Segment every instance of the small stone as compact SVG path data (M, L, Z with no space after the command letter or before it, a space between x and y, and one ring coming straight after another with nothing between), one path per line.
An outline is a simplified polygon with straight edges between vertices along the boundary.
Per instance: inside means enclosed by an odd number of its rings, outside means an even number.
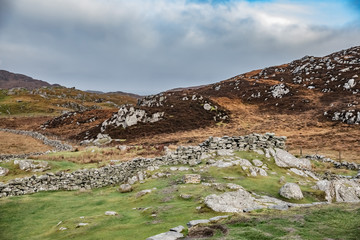
M225 215L223 216L217 216L209 219L210 222L218 222L219 220L226 219L230 216L229 215Z
M187 199L191 199L192 197L192 195L186 194L181 194L180 197L187 200Z
M105 215L109 216L113 216L118 215L118 213L114 211L107 211L106 210Z
M60 227L59 230L62 231L66 230L68 229L64 227Z
M198 174L187 174L183 176L183 182L186 184L197 184L201 182L201 176Z
M257 159L255 159L252 161L255 166L259 167L263 165L263 162Z
M137 193L136 196L138 198L143 196L152 192L152 190L150 189L146 189L148 190L143 190Z
M89 225L89 223L80 223L75 227L77 228Z

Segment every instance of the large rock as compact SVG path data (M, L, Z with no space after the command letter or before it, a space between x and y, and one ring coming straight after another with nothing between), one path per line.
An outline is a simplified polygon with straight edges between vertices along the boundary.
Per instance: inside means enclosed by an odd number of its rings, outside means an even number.
M304 198L303 194L299 186L295 183L286 183L286 184L282 186L279 192L282 197L289 199L294 199L299 200Z
M9 170L6 168L0 167L0 176L6 176L8 174Z
M310 160L306 159L299 159L294 156L286 151L282 149L278 149L277 147L276 152L274 158L275 156L275 163L280 167L294 167L302 169L304 168L307 169L311 169L311 164Z
M332 180L334 181L322 180L318 181L315 187L315 189L317 189L325 192L325 198L328 202L332 202L334 200L337 202L359 202L360 200L360 184L358 180L339 179L341 180Z
M48 163L49 162L43 161L24 160L14 160L14 165L18 165L20 169L20 170L27 171L38 172L42 172L50 169L51 168Z
M251 194L245 190L241 189L237 190L239 191L232 192L228 192L220 195L217 195L213 194L206 197L204 202L208 207L217 212L242 212L246 209L249 209L261 207L255 202L255 198L251 196Z

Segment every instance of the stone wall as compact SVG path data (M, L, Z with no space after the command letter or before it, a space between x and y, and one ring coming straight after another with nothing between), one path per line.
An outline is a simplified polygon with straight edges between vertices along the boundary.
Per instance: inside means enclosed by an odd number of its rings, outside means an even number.
M141 158L137 158L131 161L121 163L117 165L111 165L96 169L88 169L80 170L70 173L61 172L53 173L49 173L39 176L34 175L30 177L20 178L12 180L5 184L0 182L0 197L29 194L41 191L64 190L72 190L98 188L125 182L130 178L138 174L142 171L151 166L172 165L182 164L193 165L197 164L201 159L202 154L205 154L210 151L215 151L224 149L235 150L251 150L269 148L285 148L285 137L276 137L272 134L259 135L258 133L245 136L235 137L210 138L198 146L179 147L175 152L170 152L163 156L149 159Z
M67 144L63 144L62 142L57 140L53 140L49 139L40 133L31 131L19 130L8 129L4 129L0 128L0 131L6 132L23 135L29 136L33 138L37 139L41 141L46 145L53 147L58 151L65 151L72 150L72 146Z

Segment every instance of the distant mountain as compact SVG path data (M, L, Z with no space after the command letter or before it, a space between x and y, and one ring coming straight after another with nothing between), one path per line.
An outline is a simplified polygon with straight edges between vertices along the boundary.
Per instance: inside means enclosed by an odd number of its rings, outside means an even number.
M30 90L42 87L59 86L58 84L52 85L44 81L31 78L31 77L22 74L18 74L10 72L4 70L0 70L0 89L22 88L25 88Z
M124 92L120 91L110 92L105 92L93 90L87 90L85 91L89 93L104 94L114 94L123 96L127 96L138 99L141 99L143 96L131 93Z

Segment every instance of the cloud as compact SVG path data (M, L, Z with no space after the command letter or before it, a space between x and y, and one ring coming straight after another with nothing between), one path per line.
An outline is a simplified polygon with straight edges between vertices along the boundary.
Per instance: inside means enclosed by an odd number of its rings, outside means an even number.
M218 81L254 69L287 62L307 54L325 54L357 44L360 36L359 29L353 26L343 27L354 18L350 14L345 16L340 10L336 16L331 11L340 9L338 5L319 3L313 4L285 1L269 1L253 3L246 1L228 1L223 4L202 3L184 0L76 0L18 0L13 2L12 16L3 27L0 37L0 54L2 61L0 68L21 72L47 81L87 89L96 89L108 91L120 90L144 93L153 93L176 87L203 84Z

